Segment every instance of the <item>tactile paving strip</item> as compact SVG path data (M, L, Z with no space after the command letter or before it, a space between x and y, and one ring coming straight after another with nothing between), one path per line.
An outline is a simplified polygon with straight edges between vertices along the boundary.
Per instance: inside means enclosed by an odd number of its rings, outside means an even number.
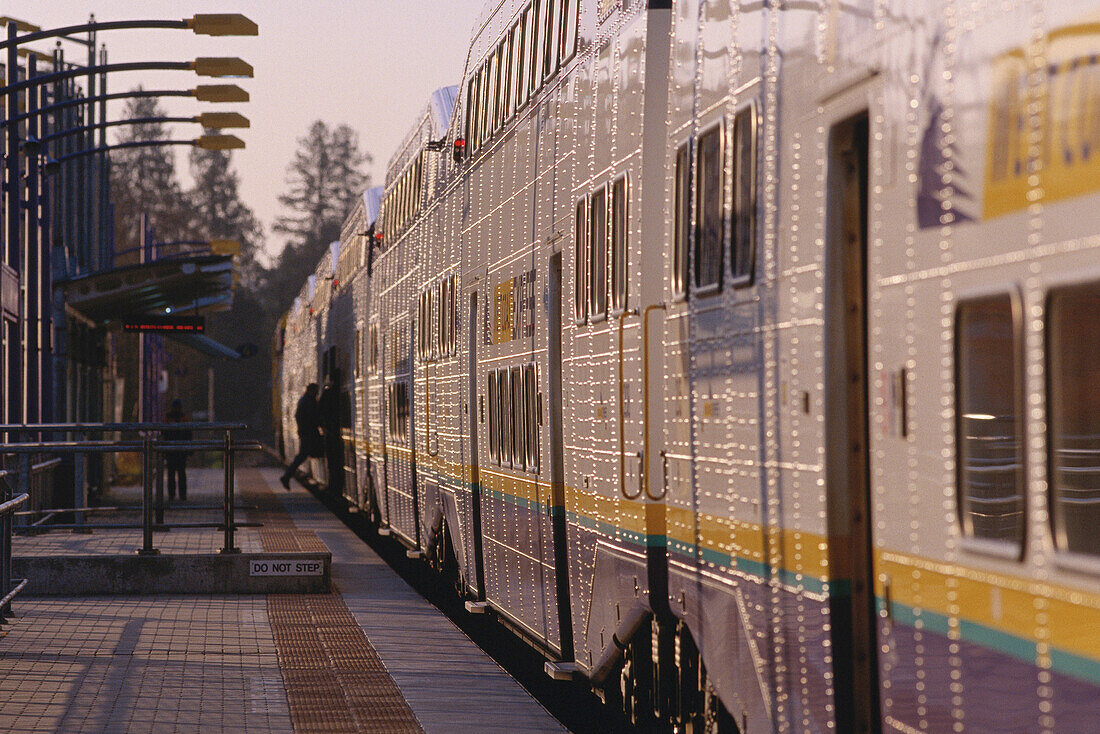
M267 608L295 732L422 732L421 728L401 693L339 594L335 592L318 595L268 595ZM249 515L264 524L262 536L265 552L327 550L314 533L298 530L278 499L261 480L242 484L252 489L244 497L255 507Z

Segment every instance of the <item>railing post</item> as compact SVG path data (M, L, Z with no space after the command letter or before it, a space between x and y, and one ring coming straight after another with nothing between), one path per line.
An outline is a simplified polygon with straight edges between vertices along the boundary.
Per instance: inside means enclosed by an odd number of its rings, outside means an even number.
M75 523L78 527L73 529L74 533L91 532L84 527L86 513L79 510L86 509L87 483L86 479L87 461L87 455L81 451L74 455L74 498L75 502L73 506L79 511L75 513ZM83 440L83 436L78 436L78 441Z
M0 520L0 589L3 595L7 595L12 589L11 560L12 556L12 525L13 515L6 512ZM13 498L13 494L8 483L5 479L0 484L0 503L5 502ZM0 608L0 624L6 622L7 616L11 614L11 602Z
M224 461L225 479L224 502L224 521L225 525L224 546L220 553L226 554L239 553L240 549L234 546L234 458L232 444L231 431L226 429L224 441Z
M143 439L143 548L138 551L139 555L154 555L159 552L153 547L153 477L154 465L152 439L148 434Z
M163 452L157 452L154 459L155 475L155 503L156 525L164 525L165 499L164 476L164 456Z

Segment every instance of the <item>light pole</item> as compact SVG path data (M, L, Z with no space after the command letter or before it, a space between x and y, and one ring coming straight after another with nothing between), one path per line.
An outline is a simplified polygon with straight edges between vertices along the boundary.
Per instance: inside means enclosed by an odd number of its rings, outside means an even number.
M41 349L50 342L42 336L40 314L46 314L53 289L50 264L50 217L42 215L50 209L49 187L41 187L42 170L56 170L61 163L57 158L28 166L24 182L20 157L20 123L26 123L26 135L21 152L36 158L43 144L87 135L83 149L65 144L70 153L59 157L64 160L105 153L113 147L106 145L105 105L108 99L139 95L107 95L104 79L109 72L148 69L191 70L202 76L227 77L251 77L253 68L239 59L200 58L190 62L147 62L107 64L104 50L99 64L95 63L96 32L119 29L179 29L210 36L259 35L256 24L239 14L212 14L181 20L132 20L102 23L94 22L42 31L7 19L7 39L0 42L0 49L7 50L6 83L0 90L6 103L1 127L6 128L6 226L3 259L22 280L19 320L11 331L4 325L7 342L1 370L8 372L9 389L3 399L7 421L16 422L34 413L48 412L40 395L32 401L26 389L24 376L43 384ZM65 68L60 50L54 54L54 69L51 74L38 75L35 51L28 56L26 78L19 80L19 46L44 39L63 37L89 46L89 64L85 67ZM192 96L202 101L247 100L247 94L234 85L207 85L182 93L165 91L162 96ZM41 115L87 104L89 113L86 124L68 125L66 130L43 131ZM108 219L95 209L109 207L105 175L99 183L100 207L88 199L78 224L83 229L88 215L102 224ZM81 100L70 85L72 99L62 102L61 84L86 74L88 81L87 95ZM90 195L95 184L85 174L63 186L67 194ZM19 341L25 346L19 370L11 370L12 360ZM218 149L244 147L238 139L229 137ZM27 112L20 115L18 101L26 92ZM47 84L54 86L52 104L45 104ZM186 142L198 145L214 144L204 138ZM95 75L101 76L99 95L95 94ZM25 230L22 223L24 205L29 209ZM100 130L101 145L95 146L94 130ZM97 124L94 111L98 102L102 113ZM88 32L88 42L73 36ZM233 123L222 121L221 127L230 127ZM24 184L27 196L23 202Z

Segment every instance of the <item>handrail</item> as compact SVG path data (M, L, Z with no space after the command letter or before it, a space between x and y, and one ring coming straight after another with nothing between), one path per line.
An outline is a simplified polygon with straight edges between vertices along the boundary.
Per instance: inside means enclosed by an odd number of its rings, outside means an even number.
M0 453L21 456L20 471L0 471L0 479L14 475L20 476L20 490L30 487L30 477L60 463L61 459L55 458L30 466L31 456L37 454L72 455L76 457L76 506L72 511L76 516L76 524L55 526L85 529L83 464L86 454L136 452L142 453L142 521L143 541L140 555L158 554L153 543L153 530L174 527L217 527L225 530L225 543L221 553L238 553L234 543L234 529L246 525L235 522L234 459L238 452L263 450L260 441L233 441L232 431L248 428L244 423L112 423L90 424L42 424L0 425L0 433L33 434L76 433L79 440L41 441L0 444ZM182 451L218 451L224 456L225 488L222 506L224 517L223 523L167 524L163 522L164 502L161 479L161 454ZM9 572L8 576L0 580L0 593L10 575L10 539L13 512L4 513L0 504L0 516L6 544L0 550L0 566ZM180 430L203 431L220 431L224 434L219 438L164 440L155 434ZM107 432L140 431L142 438L122 441L80 439L79 434ZM23 493L21 502L25 502L29 494ZM5 612L0 603L0 616ZM41 526L44 530L54 526Z
M22 493L7 500L0 504L0 557L0 591L4 591L4 596L0 600L0 622L11 613L11 601L27 585L27 579L21 579L13 588L13 580L11 575L12 553L12 517L16 508L26 503L29 499L29 494ZM15 472L4 471L0 473L0 478L5 478ZM6 485L3 489L3 494L7 495L10 490Z
M140 431L144 430L157 431L180 429L198 431L208 430L213 431L240 430L248 429L245 423L230 423L192 422L180 423L128 422L126 423L67 423L45 424L0 424L0 433L24 432L29 433L50 433L71 432L82 433L105 432Z
M15 497L0 504L0 515L7 514L13 512L14 508L19 506L27 502L29 498L29 494L23 493Z

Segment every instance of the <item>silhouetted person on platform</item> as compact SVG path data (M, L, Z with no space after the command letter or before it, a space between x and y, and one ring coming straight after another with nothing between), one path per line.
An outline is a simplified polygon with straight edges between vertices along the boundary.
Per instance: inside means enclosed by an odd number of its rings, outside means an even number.
M320 420L317 398L319 386L315 383L310 383L307 387L305 393L298 401L295 413L295 417L299 439L299 450L288 470L279 478L285 489L290 490L290 479L294 477L297 470L301 464L311 457L320 458L324 456L324 444L319 430Z
M344 475L344 449L341 431L341 398L340 369L333 369L318 399L318 407L321 426L324 436L324 448L326 461L328 490L337 495L342 494Z
M186 462L189 452L181 449L170 449L165 452L165 461L167 472L167 484L169 499L176 500L177 480L178 479L179 496L180 500L186 501L187 491ZM164 419L169 423L184 423L183 416L182 403L180 399L174 399ZM167 441L190 441L192 437L192 431L188 429L171 429L163 432L163 438Z

